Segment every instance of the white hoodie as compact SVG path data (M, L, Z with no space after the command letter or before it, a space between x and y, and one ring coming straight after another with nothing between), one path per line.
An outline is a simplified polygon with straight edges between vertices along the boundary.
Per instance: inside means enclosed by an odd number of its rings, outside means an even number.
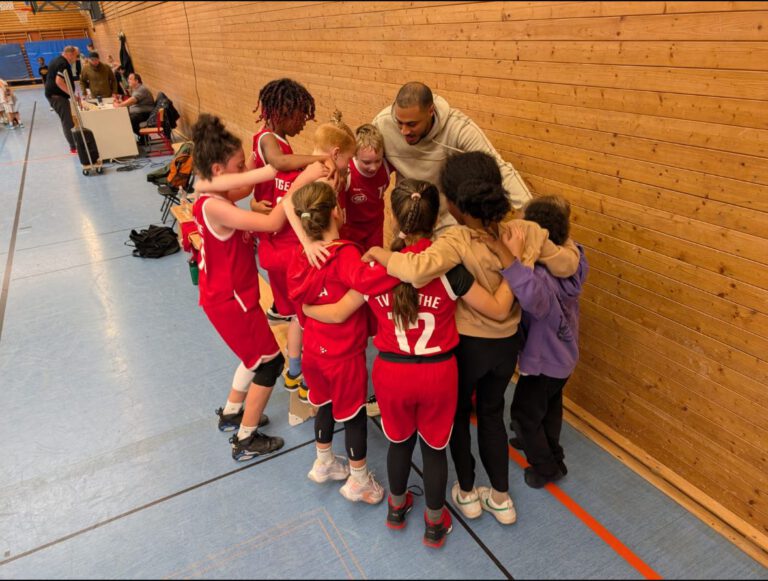
M374 118L373 123L383 134L386 158L397 171L397 181L406 178L424 180L439 186L439 177L445 161L452 154L473 151L481 151L487 153L495 158L502 175L503 185L509 194L509 199L514 209L519 209L532 197L529 189L522 178L511 164L502 158L480 128L468 117L460 111L451 107L444 98L434 95L435 120L430 132L415 145L409 145L401 134L394 116L392 106L386 107Z

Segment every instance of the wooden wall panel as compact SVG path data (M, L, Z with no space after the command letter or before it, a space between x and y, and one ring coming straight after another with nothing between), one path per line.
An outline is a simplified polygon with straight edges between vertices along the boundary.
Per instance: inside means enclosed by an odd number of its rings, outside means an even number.
M96 46L104 53L118 54L118 31L125 31L135 66L152 90L167 92L182 114L181 130L186 132L200 110L216 113L247 143L257 126L253 110L260 87L273 78L290 75L305 84L316 98L318 121L340 107L351 126L366 122L391 101L401 83L418 78L471 116L539 194L560 193L573 203L573 235L585 245L593 270L583 298L582 361L567 390L579 413L644 453L638 460L674 476L680 487L753 544L740 545L765 563L768 542L768 258L768 2L669 2L101 2L106 19L96 24ZM309 150L314 123L292 141L296 150Z

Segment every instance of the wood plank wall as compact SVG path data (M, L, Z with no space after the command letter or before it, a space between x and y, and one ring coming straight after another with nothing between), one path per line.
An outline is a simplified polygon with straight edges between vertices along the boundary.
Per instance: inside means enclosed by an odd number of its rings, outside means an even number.
M316 99L320 121L338 106L352 127L369 120L392 99L402 82L419 79L474 119L539 194L563 193L573 204L573 235L587 247L592 270L582 303L582 360L566 391L576 410L641 450L694 497L763 551L768 550L768 144L768 2L584 2L102 2L106 20L96 24L96 47L104 53L118 54L117 31L125 31L136 68L151 89L166 91L189 124L201 109L220 115L248 143L257 126L252 112L260 86L275 77L290 76L306 84ZM314 123L293 141L295 149L309 151Z
M9 42L18 42L64 38L82 38L88 35L90 27L90 18L79 11L72 10L62 11L49 10L37 14L27 13L27 22L22 22L18 17L15 11L0 11L0 43ZM24 2L14 2L14 8L20 8L25 7Z

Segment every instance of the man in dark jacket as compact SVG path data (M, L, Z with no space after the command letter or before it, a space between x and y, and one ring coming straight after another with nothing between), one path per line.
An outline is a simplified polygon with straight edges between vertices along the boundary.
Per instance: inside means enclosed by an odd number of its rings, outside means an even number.
M49 64L45 87L45 95L53 109L60 118L64 134L69 144L71 153L77 153L74 138L71 131L73 127L72 115L70 107L70 95L65 78L69 78L71 87L74 87L73 73L71 66L78 60L78 52L75 46L66 46L61 55L53 59Z

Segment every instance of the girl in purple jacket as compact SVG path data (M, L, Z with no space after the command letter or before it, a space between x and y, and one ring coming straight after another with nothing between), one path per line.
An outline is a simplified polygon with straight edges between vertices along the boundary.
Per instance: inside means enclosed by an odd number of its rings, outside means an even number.
M517 384L511 408L511 418L520 443L531 466L525 469L525 483L534 488L540 488L563 477L568 472L564 462L564 453L559 441L562 424L562 396L564 387L578 360L579 295L588 272L588 266L583 249L579 244L580 260L577 272L569 278L555 278L546 268L537 264L532 270L520 262L525 240L521 231L514 228L511 234L495 245L505 267L502 274L518 300L523 311L521 325L526 339L519 355L520 378ZM532 200L525 208L525 219L535 222L549 231L550 240L560 246L568 239L570 208L568 201L559 196L544 196Z

